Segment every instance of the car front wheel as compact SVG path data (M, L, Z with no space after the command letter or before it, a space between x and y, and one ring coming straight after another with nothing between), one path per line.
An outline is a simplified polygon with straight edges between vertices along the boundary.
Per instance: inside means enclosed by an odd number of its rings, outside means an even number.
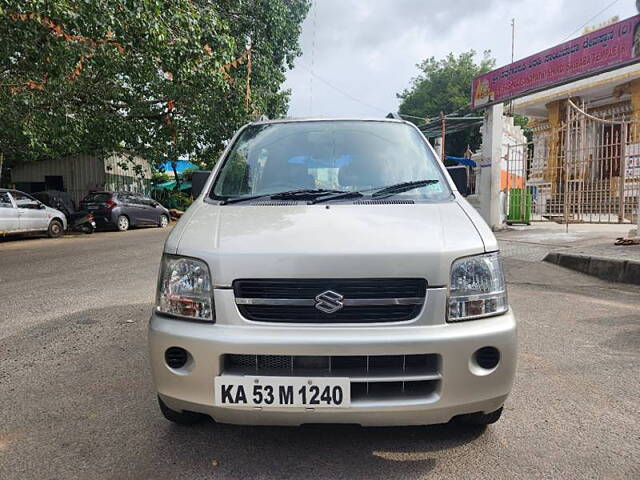
M58 220L53 219L50 223L47 232L48 236L52 238L56 238L60 237L63 233L63 227L62 223Z
M168 225L169 224L169 220L167 216L166 215L162 215L160 216L159 227L162 228L166 228Z
M120 215L117 220L117 227L118 231L126 231L129 229L130 225L129 218L124 215Z

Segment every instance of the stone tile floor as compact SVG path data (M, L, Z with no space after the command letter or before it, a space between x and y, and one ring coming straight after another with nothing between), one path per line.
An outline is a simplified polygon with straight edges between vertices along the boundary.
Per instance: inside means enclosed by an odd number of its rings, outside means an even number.
M512 226L505 230L496 232L503 256L518 258L522 260L534 262L541 261L549 252L569 253L602 258L612 258L624 260L640 261L640 245L617 246L613 244L618 237L628 237L632 226L627 224L620 225L614 224L578 224L566 226L548 222L537 222L527 226Z

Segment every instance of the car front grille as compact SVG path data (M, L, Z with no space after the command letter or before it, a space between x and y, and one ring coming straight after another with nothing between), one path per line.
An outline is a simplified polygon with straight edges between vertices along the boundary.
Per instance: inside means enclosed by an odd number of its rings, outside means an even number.
M426 279L414 278L373 278L369 279L246 279L233 281L233 287L239 311L245 318L256 321L304 323L359 323L405 321L415 318L420 312L425 300L427 284ZM322 295L329 295L324 302Z
M349 356L323 356L227 354L223 357L223 375L293 376L298 377L333 377L350 378L352 402L376 402L410 400L418 400L429 401L437 399L441 378L441 357L436 354Z

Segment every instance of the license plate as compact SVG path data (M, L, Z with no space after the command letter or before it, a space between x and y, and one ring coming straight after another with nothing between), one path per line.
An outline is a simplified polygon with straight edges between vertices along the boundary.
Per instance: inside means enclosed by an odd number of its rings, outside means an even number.
M214 402L216 406L230 406L276 408L344 408L350 406L350 382L349 378L299 377L243 376L217 376L214 383L215 395Z

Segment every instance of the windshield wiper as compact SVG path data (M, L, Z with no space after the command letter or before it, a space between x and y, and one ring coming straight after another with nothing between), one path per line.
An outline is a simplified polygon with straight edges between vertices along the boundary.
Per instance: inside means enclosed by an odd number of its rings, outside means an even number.
M374 198L384 197L389 196L419 188L429 185L439 183L439 180L435 179L430 179L426 180L420 180L407 182L403 182L388 186L381 189L375 192L371 196Z
M359 192L355 191L338 191L333 194L325 195L318 197L309 202L311 204L316 204L320 203L339 199L358 198L363 196L363 194Z
M269 197L272 195L270 194L260 194L256 195L250 195L235 197L228 198L221 201L220 203L223 205L248 201L265 197Z
M299 190L295 190L284 192L276 193L271 195L271 199L287 200L290 199L313 199L319 196L328 195L326 194L342 193L341 191L330 189L301 189Z
M313 199L318 196L337 193L344 193L340 191L328 189L301 189L295 190L265 194L249 195L229 198L222 201L221 204L230 204L253 200L261 198L268 198L276 200L279 200Z

